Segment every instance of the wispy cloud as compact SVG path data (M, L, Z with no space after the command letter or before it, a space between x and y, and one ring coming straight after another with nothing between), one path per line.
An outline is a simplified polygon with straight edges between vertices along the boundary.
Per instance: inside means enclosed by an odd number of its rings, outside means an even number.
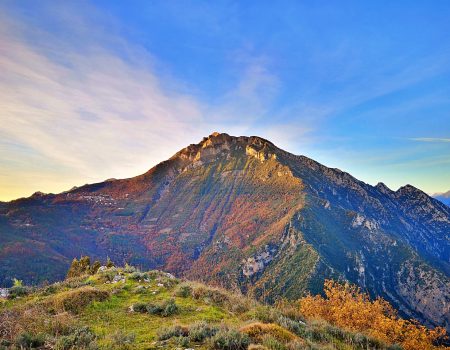
M112 37L102 29L101 16L92 21L64 11L58 14L64 17L65 28L70 28L70 35L77 39L69 46L61 37L24 23L5 12L0 17L0 100L1 112L0 137L11 142L0 147L0 188L20 188L28 194L35 190L61 190L84 181L99 181L112 176L126 177L140 174L156 163L165 159L190 142L197 141L214 130L243 134L253 118L262 113L277 78L268 73L261 62L254 62L245 66L241 79L219 105L212 106L185 92L189 90L185 83L159 76L154 64L155 58L141 47L120 41L120 37ZM28 148L26 157L20 156L16 147ZM39 174L32 185L29 180L29 174ZM4 198L13 198L14 194L0 194ZM55 180L55 174L66 174ZM26 167L31 162L41 164ZM22 165L11 159L16 157Z
M411 138L409 139L413 141L424 142L441 143L450 143L450 138L440 138L424 137L421 137L417 138Z

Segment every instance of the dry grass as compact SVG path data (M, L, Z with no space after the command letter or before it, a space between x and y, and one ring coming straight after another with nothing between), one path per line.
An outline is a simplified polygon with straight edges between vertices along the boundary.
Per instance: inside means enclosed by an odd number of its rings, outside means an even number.
M191 288L191 294L193 298L197 300L201 300L207 303L226 308L228 310L234 313L239 314L245 313L255 306L256 302L240 294L233 293L227 290L220 288L214 287L210 287L202 284L196 283L188 283Z
M258 342L262 342L263 338L267 336L270 336L283 343L287 343L299 339L296 335L285 329L276 324L271 323L267 324L258 322L254 322L245 326L240 329L240 331L248 335L253 341Z
M54 314L49 313L43 304L37 304L32 306L28 305L18 308L2 311L0 314L0 339L13 340L19 335L23 333L26 333L35 335L43 333L49 334L53 336L57 336L69 333L75 325L76 319L70 314L65 312Z
M77 314L81 311L87 306L94 301L105 301L109 296L109 292L102 290L89 286L85 286L77 289L64 292L58 294L49 300L54 309L58 312L69 312Z

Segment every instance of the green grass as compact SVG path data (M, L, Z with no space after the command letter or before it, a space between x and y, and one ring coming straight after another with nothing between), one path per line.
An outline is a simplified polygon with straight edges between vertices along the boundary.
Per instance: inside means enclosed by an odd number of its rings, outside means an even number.
M0 320L6 320L15 311L15 333L0 339L0 343L10 344L9 349L15 349L14 342L22 342L26 339L44 339L51 344L67 344L69 338L71 343L78 341L76 349L94 349L93 343L98 349L165 349L186 348L207 349L232 343L241 341L247 336L239 329L253 322L275 323L278 328L294 333L298 344L303 343L306 349L312 348L321 349L332 344L337 349L359 349L329 331L327 327L314 325L306 326L289 317L284 310L262 305L241 295L236 295L222 289L209 287L199 283L171 279L163 272L152 271L145 274L147 281L130 278L134 273L126 273L124 269L113 269L106 273L76 278L39 289L33 289L28 296L12 300L2 300L0 304ZM94 301L88 305L80 301L80 307L73 313L55 315L55 303L66 295L80 293L87 288L108 293L109 297L101 301ZM130 306L137 303L152 304L163 304L172 298L177 306L177 313L168 316L130 311ZM199 321L202 328L214 329L218 335L214 341L211 333L200 342L196 342L189 338L189 331L199 332ZM177 325L186 333L182 336L176 336L163 340L158 340L158 334ZM125 277L126 282L109 283L106 274L119 273ZM66 323L64 327L52 321L61 316ZM6 321L0 328L0 334L7 334ZM188 287L183 294L179 292L183 286ZM287 349L294 345L280 344ZM261 334L261 339L268 338ZM320 335L313 338L312 334Z

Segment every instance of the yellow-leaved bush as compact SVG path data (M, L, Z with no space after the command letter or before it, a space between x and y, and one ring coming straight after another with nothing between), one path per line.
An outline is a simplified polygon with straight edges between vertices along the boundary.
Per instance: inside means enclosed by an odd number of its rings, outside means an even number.
M444 348L434 345L437 341L442 340L446 333L444 328L429 329L415 321L406 320L399 318L396 311L388 302L381 298L372 301L368 294L364 293L356 286L346 283L341 283L331 280L326 280L324 284L325 297L309 295L299 300L300 310L305 317L312 319L323 319L335 325L351 331L364 333L390 344L399 344L406 350L430 350Z

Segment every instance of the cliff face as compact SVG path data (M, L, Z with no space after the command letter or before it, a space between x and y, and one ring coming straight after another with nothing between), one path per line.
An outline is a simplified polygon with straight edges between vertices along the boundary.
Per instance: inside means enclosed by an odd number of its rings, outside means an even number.
M146 173L131 179L113 180L81 187L56 195L37 194L29 198L1 204L0 209L0 284L8 284L13 276L33 283L61 278L73 257L83 254L102 259L108 256L120 263L124 261L147 268L155 268L245 291L271 302L281 296L295 299L308 291L319 292L325 278L344 278L360 285L374 296L381 295L398 307L404 315L415 317L433 324L449 325L450 208L411 186L406 186L394 192L381 183L374 187L366 184L337 169L330 169L306 157L291 155L260 137L237 137L214 133L197 144L188 146Z

